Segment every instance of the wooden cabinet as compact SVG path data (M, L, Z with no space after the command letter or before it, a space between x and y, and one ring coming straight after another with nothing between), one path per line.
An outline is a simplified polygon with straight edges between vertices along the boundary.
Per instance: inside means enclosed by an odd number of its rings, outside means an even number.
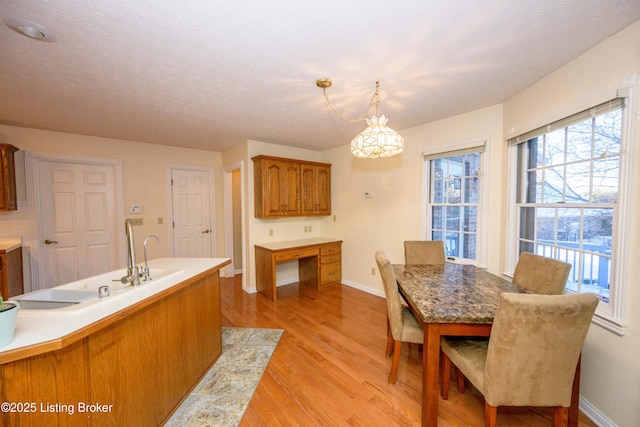
M331 182L330 184L331 171L330 166L310 164L301 164L301 176L302 182L301 187L302 191L301 212L302 215L330 215L331 211Z
M252 159L254 163L254 170L255 218L277 218L297 216L331 215L331 203L330 164L321 163L267 156L257 156Z
M255 206L255 218L270 218L290 216L296 216L300 214L300 164L286 159L270 158L259 156L254 158Z
M319 287L341 283L341 242L332 242L334 243L325 244L320 247L320 274Z
M12 145L6 144L0 144L0 168L1 172L0 183L0 210L8 211L11 210L17 210L16 180L15 171L14 153L19 150Z
M5 300L17 295L24 294L23 281L22 248L18 247L11 250L0 249L0 293Z

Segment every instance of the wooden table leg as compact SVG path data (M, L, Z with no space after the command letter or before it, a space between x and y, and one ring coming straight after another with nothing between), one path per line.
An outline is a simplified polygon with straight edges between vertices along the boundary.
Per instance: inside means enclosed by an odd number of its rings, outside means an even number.
M423 382L422 386L423 390L422 407L422 426L437 427L438 409L438 377L440 350L440 324L424 324L423 372Z
M580 378L581 360L581 355L577 362L576 370L573 383L571 401L571 406L569 407L568 422L568 427L578 427L579 409Z

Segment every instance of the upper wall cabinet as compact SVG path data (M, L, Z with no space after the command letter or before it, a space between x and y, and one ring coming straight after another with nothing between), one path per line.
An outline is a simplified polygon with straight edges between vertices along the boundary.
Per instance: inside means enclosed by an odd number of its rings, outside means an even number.
M260 155L253 158L254 168L255 218L278 218L296 216L329 215L331 211L330 178L330 164L312 162Z
M331 165L323 165L303 163L301 166L302 190L301 215L331 215Z
M6 211L17 210L16 180L15 171L14 153L19 150L15 146L7 144L0 144L0 168L2 175L0 181L0 210Z

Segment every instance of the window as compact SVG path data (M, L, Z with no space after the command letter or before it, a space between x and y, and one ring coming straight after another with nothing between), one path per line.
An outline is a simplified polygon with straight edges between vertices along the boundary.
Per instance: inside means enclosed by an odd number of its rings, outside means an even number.
M428 179L427 202L427 240L440 240L444 242L446 256L451 260L478 263L482 262L479 252L479 234L482 229L479 219L481 215L481 202L482 186L481 167L484 154L484 142L475 141L465 148L424 155Z
M621 155L624 151L623 131L625 127L624 98L616 98L595 107L520 136L510 141L515 152L517 181L514 207L515 221L511 224L517 228L512 234L516 240L514 248L517 253L530 252L571 263L572 267L567 284L567 292L593 293L599 296L601 302L598 313L618 326L622 325L620 311L616 313L610 305L616 297L616 272L621 270L622 257L616 257L616 245L625 237L620 222L622 173L625 169Z

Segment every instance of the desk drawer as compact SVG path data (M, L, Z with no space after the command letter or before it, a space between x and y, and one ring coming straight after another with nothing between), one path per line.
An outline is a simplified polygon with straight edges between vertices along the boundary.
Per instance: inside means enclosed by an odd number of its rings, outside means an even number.
M341 254L336 254L334 255L323 255L321 258L321 264L325 264L336 263L340 263L341 259Z
M340 254L341 252L341 243L329 243L331 244L326 244L322 245L320 250L320 254L324 256L325 255Z
M274 258L276 262L304 258L311 257L319 255L319 251L317 247L313 248L299 248L275 253Z
M341 263L337 262L338 263L324 264L321 266L320 281L320 286L322 286L341 282Z

